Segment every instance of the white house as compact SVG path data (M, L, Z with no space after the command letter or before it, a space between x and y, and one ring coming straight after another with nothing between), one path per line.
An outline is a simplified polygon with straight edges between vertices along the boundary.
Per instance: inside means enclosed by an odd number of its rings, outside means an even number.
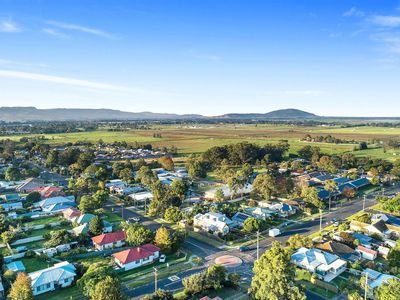
M103 250L108 249L117 248L121 247L125 245L126 237L126 235L124 231L118 231L116 232L107 233L93 237L92 236L92 241L94 245L97 250Z
M376 251L360 245L356 248L356 252L360 254L362 258L373 261L374 260L377 258L378 254L378 252Z
M34 272L27 275L31 278L31 283L34 296L35 296L51 291L55 290L59 288L64 288L72 285L76 275L76 269L74 265L66 261L65 262L57 263L52 267Z
M235 195L232 195L232 192L227 185L223 185L223 186L213 189L210 190L205 192L204 197L206 199L214 200L216 198L216 194L218 190L222 190L223 194L224 194L224 198L230 198ZM252 185L250 184L246 184L244 188L240 189L238 189L235 193L236 195L240 195L242 194L247 195L245 194L250 194L252 190Z
M159 258L160 254L160 249L152 244L146 244L141 246L129 249L113 254L114 259L117 265L122 268L126 271L145 265L150 264L154 262Z
M232 220L231 220L224 215L219 213L213 212L208 212L210 213L202 214L197 214L194 218L194 226L202 229L205 231L210 231L214 233L220 233L224 235L226 235L230 230L229 226L233 224Z
M346 266L347 262L341 259L336 255L314 248L310 249L304 248L299 248L291 257L291 262L300 268L305 269L317 275L321 279L327 282L329 282L346 270Z
M150 192L144 191L146 192L143 192L133 193L128 196L133 200L138 201L152 200L153 198L153 194Z

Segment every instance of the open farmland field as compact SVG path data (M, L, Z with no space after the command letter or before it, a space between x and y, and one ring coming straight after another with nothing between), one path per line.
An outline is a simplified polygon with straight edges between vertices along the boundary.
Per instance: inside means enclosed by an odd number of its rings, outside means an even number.
M367 141L375 139L384 140L400 138L400 128L374 127L365 126L342 128L335 126L308 126L274 125L259 124L255 125L232 124L228 125L212 125L200 124L191 126L165 125L153 125L149 130L131 130L119 132L113 132L104 129L90 132L86 132L45 135L45 143L56 145L69 142L86 141L96 142L101 139L106 142L123 141L142 144L149 143L156 147L177 147L180 154L201 153L211 147L246 141L262 145L268 143L276 143L283 139L288 140L291 146L290 152L294 153L300 148L308 144L319 146L324 153L332 154L353 151L355 144L349 144L311 143L300 141L307 134L312 136L329 135L345 140ZM370 156L395 160L400 153L391 150L386 153L380 148L354 152L359 156ZM13 136L8 138L18 140L23 136ZM153 137L158 133L161 137Z

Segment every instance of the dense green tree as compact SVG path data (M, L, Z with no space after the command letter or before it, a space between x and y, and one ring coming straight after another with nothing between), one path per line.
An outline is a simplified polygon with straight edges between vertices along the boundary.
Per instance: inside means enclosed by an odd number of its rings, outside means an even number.
M82 292L84 296L92 298L92 297L96 297L96 285L107 277L109 276L113 278L117 278L115 272L111 265L107 262L100 262L96 263L92 263L83 275L77 282L77 286L79 287Z
M103 229L104 225L102 220L99 216L95 216L95 217L91 219L89 226L89 233L93 236L95 236L99 235L103 233Z
M173 160L171 156L163 156L158 159L158 163L160 163L163 168L170 171L174 169L174 164Z
M71 242L72 238L72 234L68 231L64 229L62 229L53 232L44 238L48 239L46 243L45 244L46 247L55 247L59 245L64 244Z
M170 233L166 228L162 226L156 232L154 240L154 244L162 250L160 251L167 253L171 252L172 246L173 241Z
M183 218L183 213L179 208L175 207L171 207L167 208L164 214L164 219L165 219L170 222L176 223L182 220Z
M14 166L11 166L7 168L5 175L5 180L10 181L17 181L21 179L21 174L19 168L18 168Z
M197 157L190 157L186 163L186 167L188 171L189 176L194 179L206 178L207 174L207 168L206 163L199 158Z
M377 287L374 291L374 296L379 300L396 300L400 299L400 280L398 279L389 279L387 283L383 283L381 286Z
M275 178L268 174L261 174L257 175L253 183L252 190L253 188L252 192L261 199L269 201L276 190L276 185Z
M105 278L101 280L95 285L94 292L90 294L90 299L93 300L121 300L125 299L121 291L121 285L119 281L116 277L106 276Z
M259 260L256 261L253 269L254 273L251 285L254 298L256 299L265 300L279 300L283 299L292 300L301 300L305 299L305 295L296 287L294 286L295 270L290 261L290 252L275 241L270 250L266 251Z
M151 242L153 239L153 234L151 230L143 225L138 223L134 223L130 224L126 222L125 221L122 225L124 229L127 236L127 241L129 245L134 246L139 246L143 244Z
M259 219L254 217L249 217L251 218L246 219L243 226L243 230L249 233L258 231L262 229L262 225L263 221Z
M308 248L312 248L313 247L313 243L311 239L307 236L303 236L299 234L295 234L295 235L290 236L286 244L288 247L294 250L298 249L302 247Z
M146 186L150 186L155 180L156 182L156 178L154 174L148 166L142 166L137 172L137 176L141 183Z
M158 289L156 292L150 295L147 295L142 298L142 300L173 300L175 299L172 293L173 292L167 291L163 291L165 290Z

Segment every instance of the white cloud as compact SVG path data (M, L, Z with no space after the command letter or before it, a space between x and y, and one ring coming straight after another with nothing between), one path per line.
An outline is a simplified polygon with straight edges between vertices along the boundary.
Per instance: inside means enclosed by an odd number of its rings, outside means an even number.
M351 17L353 16L358 17L362 17L366 14L363 11L359 10L355 7L350 8L348 11L347 11L343 13L343 16L347 17Z
M390 16L376 15L371 18L371 22L376 25L387 27L396 27L400 26L400 16Z
M187 55L193 58L201 60L218 61L222 60L222 57L218 55L210 54L200 53L194 50L189 50L188 52L187 50Z
M71 37L55 29L51 28L43 28L42 31L47 34L55 37L61 39L68 39Z
M172 93L152 90L148 90L139 88L128 87L117 85L97 82L73 78L57 76L35 73L0 69L0 77L20 79L26 80L46 82L51 83L64 85L76 87L80 87L89 89L93 91L102 91L121 92L127 94L136 94L149 95L164 96L175 95Z
M47 21L48 24L58 28L68 30L77 31L94 35L110 39L116 38L112 35L102 30L97 29L79 25L75 24L61 22L53 21Z
M41 63L32 63L17 61L13 60L3 59L0 58L0 65L16 65L20 66L37 67L49 67L48 65Z
M10 20L2 20L4 21L0 21L0 32L4 32L13 33L20 32L21 30L21 28L14 22Z

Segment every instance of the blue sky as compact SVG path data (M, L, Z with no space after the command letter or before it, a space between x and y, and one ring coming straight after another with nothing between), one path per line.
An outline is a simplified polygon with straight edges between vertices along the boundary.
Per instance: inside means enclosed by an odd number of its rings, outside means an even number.
M337 116L400 116L400 1L384 0L343 1L333 0L160 0L125 1L119 0L97 1L73 0L0 0L0 106L35 106L41 108L69 107L92 108L110 108L131 111L144 111L214 115L232 112L265 112L282 108L298 108L322 115Z

